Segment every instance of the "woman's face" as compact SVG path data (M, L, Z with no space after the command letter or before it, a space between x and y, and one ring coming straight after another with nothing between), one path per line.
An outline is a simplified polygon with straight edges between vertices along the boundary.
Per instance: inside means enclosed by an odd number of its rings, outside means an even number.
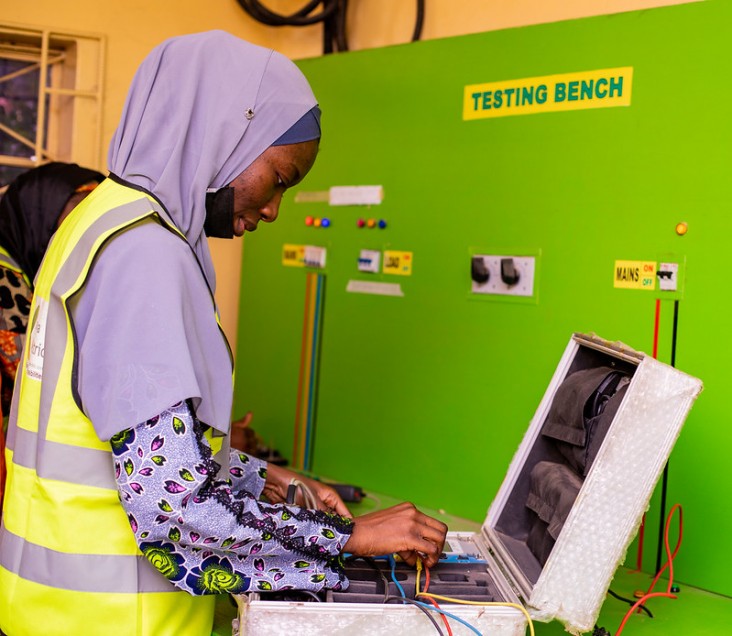
M299 183L311 169L317 155L319 139L301 143L269 147L246 169L229 184L234 190L234 235L241 236L246 232L256 231L259 221L272 222L277 218L280 203L286 189Z

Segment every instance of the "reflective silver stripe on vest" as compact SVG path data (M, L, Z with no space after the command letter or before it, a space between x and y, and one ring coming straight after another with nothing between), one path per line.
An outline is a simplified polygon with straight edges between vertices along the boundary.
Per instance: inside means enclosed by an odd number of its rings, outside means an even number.
M0 566L26 580L51 587L80 592L117 593L178 592L177 588L168 581L142 556L68 554L48 549L28 541L8 531L4 524L0 523Z
M49 308L45 337L56 345L45 350L37 433L18 427L18 390L14 394L7 446L13 450L13 463L35 469L39 476L72 483L116 489L111 453L53 442L46 439L51 408L63 361L67 342L67 325L62 299L75 285L86 268L95 242L104 234L117 228L121 230L150 214L154 206L146 199L139 199L109 211L87 228L58 272L49 294ZM4 524L0 524L0 565L21 578L51 587L83 592L122 593L179 592L176 588L169 582L141 555L90 555L59 552L30 542L8 531Z
M60 300L71 288L85 269L94 244L104 233L119 227L120 229L151 211L151 202L143 198L121 206L106 213L92 224L84 233L60 269L53 283L50 295L46 331L46 342L54 342L54 347L47 347L44 355L43 378L39 411L38 433L41 439L45 439L48 423L48 419L65 352L67 324L64 311Z
M112 453L99 450L72 446L46 440L37 446L38 434L18 427L14 427L14 434L8 441L8 448L13 451L13 463L34 470L39 477L81 485L116 490L117 486L115 481Z
M84 233L61 268L53 284L50 295L46 332L47 341L53 341L57 346L47 347L45 352L37 434L15 425L18 415L18 395L22 389L23 373L18 373L16 390L13 397L8 435L8 447L14 451L14 461L20 465L36 470L40 476L67 482L116 490L113 469L113 461L108 453L49 441L46 437L50 411L65 352L67 327L64 311L60 299L76 282L86 267L94 242L103 234L117 227L122 227L151 211L152 205L148 199L140 199L111 210L93 223Z
M117 227L121 229L149 214L152 210L172 227L172 223L161 207L144 197L109 211L88 227L61 268L52 285L46 329L46 338L59 346L48 347L45 353L39 410L38 434L13 425L17 420L17 397L20 392L23 374L18 373L18 388L13 397L8 435L8 447L14 451L14 462L20 465L35 470L40 477L107 489L116 489L112 459L110 453L47 441L46 436L50 411L65 351L67 330L66 320L60 299L70 290L86 267L94 243L103 234ZM128 422L127 426L134 426L140 422ZM68 471L69 466L73 466L75 471Z

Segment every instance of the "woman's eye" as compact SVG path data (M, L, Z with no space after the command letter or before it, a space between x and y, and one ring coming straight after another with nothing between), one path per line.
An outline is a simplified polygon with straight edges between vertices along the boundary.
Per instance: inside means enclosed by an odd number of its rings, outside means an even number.
M286 187L285 184L285 183L279 175L278 174L277 181L277 186L281 186Z

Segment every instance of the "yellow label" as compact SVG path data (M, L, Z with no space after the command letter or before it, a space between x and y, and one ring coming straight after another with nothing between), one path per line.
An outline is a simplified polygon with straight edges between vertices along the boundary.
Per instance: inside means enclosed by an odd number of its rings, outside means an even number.
M384 251L383 256L383 266L382 273L387 274L407 276L411 276L412 272L412 266L413 256L412 252L392 251Z
M463 120L470 120L547 112L627 106L631 103L633 67L616 68L546 76L470 85L464 86Z
M282 260L282 264L286 266L297 267L304 267L305 257L305 246L303 245L283 244Z
M656 283L656 263L645 261L628 261L621 260L615 261L614 272L614 288L654 290Z

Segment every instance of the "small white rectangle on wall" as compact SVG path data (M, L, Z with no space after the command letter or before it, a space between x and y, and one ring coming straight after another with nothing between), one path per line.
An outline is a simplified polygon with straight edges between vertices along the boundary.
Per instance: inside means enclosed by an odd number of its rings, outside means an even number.
M364 281L356 280L350 280L347 285L346 292L378 295L403 297L404 295L400 284Z
M379 185L374 186L334 186L329 189L329 205L334 206L363 205L375 205L380 204L383 200L383 187Z

